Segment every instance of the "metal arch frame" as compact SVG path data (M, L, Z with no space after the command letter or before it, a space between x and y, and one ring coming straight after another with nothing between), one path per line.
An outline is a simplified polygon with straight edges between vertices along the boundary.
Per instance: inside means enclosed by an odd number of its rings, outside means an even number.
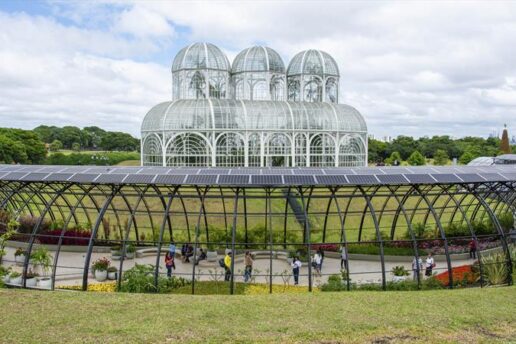
M138 197L134 207L131 207L126 198L125 194L122 191L120 194L124 200L131 214L125 229L125 236L121 241L122 245L121 256L119 266L119 273L117 277L117 290L119 290L121 286L123 267L123 265L127 251L127 243L129 236L131 228L134 223L134 227L136 238L138 238L137 224L136 219L136 214L146 192L152 187L149 185L142 189L134 184L133 186L133 190L138 190Z
M404 205L400 200L396 193L396 191L402 186L396 186L395 190L389 185L387 188L398 204L405 219L411 240L412 241L416 264L417 280L418 288L421 288L421 281L419 260L420 256L417 242L417 238L415 236L411 221L410 221ZM410 194L414 189L412 185L405 194Z
M118 185L119 186L111 186L111 192L104 202L99 212L94 226L92 230L88 245L83 271L82 291L86 291L88 284L88 280L89 266L91 261L91 257L93 250L94 239L97 235L98 229L107 210L113 200L115 196L119 193L122 186Z
M376 234L376 240L379 244L380 250L380 258L382 278L382 289L386 291L386 273L385 266L384 247L384 243L381 236L381 232L375 210L370 198L371 196L367 195L364 190L362 186L357 186L357 187L361 193L366 202L367 206L372 217L375 228ZM372 195L373 197L380 188L381 187L377 186ZM362 221L360 225L360 231L362 228Z
M459 201L454 198L455 194L449 192L448 189L441 186L441 190L456 204L456 208L458 209L462 216L462 220L466 221L466 223L476 247L480 247L477 236L471 223L467 216L466 212L461 208ZM481 250L477 250L478 259L480 275L480 285L482 288L484 283L483 278L483 265L481 257ZM454 219L452 218L450 221Z
M195 229L194 253L193 257L192 276L192 294L195 294L195 271L197 260L197 251L199 242L201 217L203 214L206 215L205 212L204 201L207 193L210 189L210 187L206 186L201 196L201 194L199 186L195 186L196 191L199 198L201 202L199 209L199 213Z
M305 218L304 225L304 242L307 246L307 250L309 259L308 266L308 274L309 284L308 286L309 292L312 292L312 283L313 285L312 276L312 268L310 259L311 255L311 237L310 239L311 230L310 225L308 219L308 206L309 206L308 202L305 203L304 193L303 192L302 187L298 187L297 189L300 195L303 209ZM310 187L310 196L313 191L314 187Z
M74 207L70 208L71 212L65 222L63 222L63 227L59 236L57 247L55 253L54 260L52 268L51 285L51 290L54 290L55 286L55 279L57 271L57 267L62 245L63 238L69 224L79 205L84 206L82 201L85 197L89 195L89 191L93 190L93 189L99 187L93 183L85 192L80 195L82 197L76 197L77 201Z
M429 201L425 193L420 191L419 185L414 185L414 190L418 192L425 202L430 209L433 216L435 220L441 236L441 240L443 240L444 244L444 248L445 252L448 271L449 286L452 290L453 286L453 279L451 261L449 252L448 243L445 233L440 220L433 206L433 203L429 202ZM431 186L432 188L435 186Z
M504 250L506 255L507 265L508 270L507 273L507 281L510 286L513 282L512 279L512 260L511 255L503 229L500 224L497 217L487 203L486 203L484 198L478 193L476 189L470 189L473 194L487 211L492 222L497 231L502 243L502 246ZM490 189L496 192L491 186Z
M159 233L159 238L157 254L156 261L154 279L154 287L158 292L158 287L159 271L161 256L161 252L163 241L163 237L166 223L168 222L169 228L172 234L170 215L170 211L174 198L177 193L179 186L175 186L172 192L168 194L168 200L165 206L163 218L160 228ZM171 236L171 242L173 239L171 234ZM161 194L161 199L163 199ZM175 255L175 252L172 253Z
M348 259L346 259L345 266L346 272L348 273L348 277L346 281L346 287L349 292L350 288L350 280L349 275L350 271L349 267L349 256L348 247L345 229L344 224L345 218L342 214L340 206L338 202L338 199L335 194L338 190L338 188L334 187L336 188L329 188L331 192L331 197L335 199L335 203L340 222L341 226L340 241L344 248L346 256Z
M22 279L23 279L22 286L26 289L26 278L23 276L26 276L28 269L29 262L37 231L40 227L44 219L44 217L48 211L59 197L61 197L62 193L63 192L70 188L72 184L68 184L56 191L54 195L46 205L38 220L35 224L32 232L26 252L23 266Z

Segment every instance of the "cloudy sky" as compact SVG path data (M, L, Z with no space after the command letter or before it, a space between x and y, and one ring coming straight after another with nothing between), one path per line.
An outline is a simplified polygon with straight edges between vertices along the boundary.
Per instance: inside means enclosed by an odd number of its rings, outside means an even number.
M95 125L112 130L126 131L138 136L141 120L151 106L171 98L170 65L175 53L189 42L204 41L216 44L232 59L241 49L260 43L276 49L287 63L295 53L308 48L317 48L330 53L338 62L341 74L341 101L355 107L364 114L371 134L377 137L402 134L415 136L447 134L457 137L472 135L486 136L499 130L505 122L516 135L516 2L322 2L309 1L293 2L153 2L59 1L43 2L2 0L0 6L0 126L31 128L41 124L86 126Z

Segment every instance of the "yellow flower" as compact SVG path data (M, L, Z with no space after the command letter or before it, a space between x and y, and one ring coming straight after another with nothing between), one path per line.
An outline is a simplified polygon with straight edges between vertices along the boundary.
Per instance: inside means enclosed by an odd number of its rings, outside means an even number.
M308 293L308 286L295 286L287 285L289 286L279 285L273 284L272 289L272 293ZM269 285L265 284L254 284L248 286L245 290L244 294L249 295L269 294ZM319 289L314 287L312 290L315 292L319 292Z
M95 283L89 284L87 289L88 291L103 292L115 292L116 290L116 281L112 281L112 282L99 283ZM76 285L72 285L74 286L59 286L58 288L62 289L73 290L82 290L82 286Z

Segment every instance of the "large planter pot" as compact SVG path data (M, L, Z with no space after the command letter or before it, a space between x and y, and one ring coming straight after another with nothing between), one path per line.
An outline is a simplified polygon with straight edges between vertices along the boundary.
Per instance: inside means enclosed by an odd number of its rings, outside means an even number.
M210 262L216 262L218 256L217 251L207 251L206 257L207 255L207 261Z
M126 252L126 259L134 259L135 253L136 252Z
M106 280L108 275L107 270L95 270L94 276L97 281L102 282Z
M21 285L22 281L22 277L20 276L14 278L10 278L10 284L15 285Z
M25 255L23 254L21 255L17 255L13 258L15 258L15 261L16 265L20 265L19 266L24 264L25 260Z
M35 287L36 287L37 281L35 277L31 277L33 278L27 278L25 282L25 286L30 288Z
M117 273L116 271L114 272L108 272L107 277L110 280L116 280L117 278Z
M293 262L293 258L288 257L287 259L286 257L286 260L288 264L292 264Z
M407 276L393 276L393 277L392 281L395 282L401 282L406 280L407 278Z
M37 286L41 288L50 289L52 284L52 279L49 277L38 278Z
M9 283L10 281L10 279L9 274L6 274L2 279L3 283Z

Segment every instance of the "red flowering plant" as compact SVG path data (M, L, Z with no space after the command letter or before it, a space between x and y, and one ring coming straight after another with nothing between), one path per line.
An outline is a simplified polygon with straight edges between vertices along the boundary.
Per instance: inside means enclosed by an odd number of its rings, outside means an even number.
M452 277L454 286L464 286L468 285L473 284L478 280L478 274L472 265L461 265L463 266L452 267ZM449 286L449 281L448 270L434 276L436 280L437 280L445 287Z
M104 257L102 258L100 258L93 262L92 267L93 272L97 271L95 270L102 271L107 271L108 268L110 264L110 260L108 258Z
M337 244L313 244L315 245L311 245L311 249L315 251L319 250L320 249L323 251L331 251L335 252L339 251L339 245Z

